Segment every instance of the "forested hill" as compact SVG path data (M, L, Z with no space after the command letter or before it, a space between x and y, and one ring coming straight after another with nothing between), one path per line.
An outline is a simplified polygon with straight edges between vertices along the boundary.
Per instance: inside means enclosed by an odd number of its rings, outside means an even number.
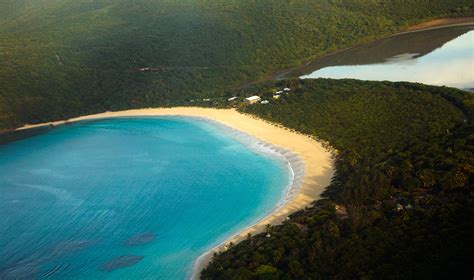
M293 80L263 84L235 94L243 96L257 93L273 101L269 103L240 107L243 111L329 142L338 152L336 160L336 173L322 200L317 201L314 206L295 214L281 226L271 227L264 233L250 238L215 257L214 262L202 273L203 279L463 279L473 278L474 257L474 128L472 121L474 114L474 95L460 90L406 83L374 82L317 79L313 80ZM277 100L272 100L273 91L289 86L293 91Z
M276 70L297 64L305 59L318 56L330 51L374 39L397 31L411 24L437 17L473 15L474 3L470 0L418 0L406 1L394 0L372 1L348 0L341 1L327 0L212 0L2 0L0 7L0 130L15 127L25 123L40 122L102 111L151 106L186 104L191 98L221 95L227 90L256 79Z

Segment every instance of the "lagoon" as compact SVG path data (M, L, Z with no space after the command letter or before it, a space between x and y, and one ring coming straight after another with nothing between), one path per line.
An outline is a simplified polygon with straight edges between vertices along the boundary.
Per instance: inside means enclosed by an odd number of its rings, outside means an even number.
M0 146L0 279L28 278L51 279L183 279L191 275L194 262L199 255L268 214L283 201L291 178L288 163L276 154L257 145L250 147L217 124L193 118L169 116L102 119L62 126L43 134Z
M403 81L416 82L440 86L447 86L465 89L474 89L474 26L456 26L409 33L398 35L331 55L312 62L289 73L290 76L299 76L303 78L333 78L337 79L350 78L365 80L388 81Z

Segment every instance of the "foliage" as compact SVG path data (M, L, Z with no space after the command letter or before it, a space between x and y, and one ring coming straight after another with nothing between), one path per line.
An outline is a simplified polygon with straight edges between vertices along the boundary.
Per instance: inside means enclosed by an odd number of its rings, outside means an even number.
M292 215L290 221L272 228L272 238L266 238L264 234L257 235L216 256L210 266L202 272L203 279L224 279L223 275L235 275L237 270L251 271L244 279L261 279L257 269L263 265L273 267L272 279L382 279L447 278L457 275L472 277L474 241L474 193L472 189L474 181L474 128L471 121L474 113L473 94L450 88L427 86L420 84L317 79L313 80L291 80L261 84L236 93L245 96L256 93L264 96L284 87L293 88L290 93L265 105L261 104L241 107L241 111L248 113L329 142L338 152L335 162L337 171L322 200L317 201L312 207Z
M316 57L331 51L375 39L402 29L408 25L436 17L471 15L474 10L471 0L414 0L409 3L398 0L371 1L303 0L217 0L213 1L195 0L3 0L0 5L0 130L19 126L25 123L34 123L111 110L156 106L188 105L190 100L221 96L228 90L253 80L261 78L276 70L296 65L307 59ZM153 68L145 72L139 68Z
M472 0L380 0L259 0L5 0L0 2L0 131L25 124L61 119L97 112L143 107L180 105L225 106L225 97L258 93L269 97L275 88L285 85L295 89L290 95L269 104L240 108L245 111L327 141L340 152L336 160L337 173L324 199L308 210L294 214L291 221L272 229L272 238L252 237L219 256L203 274L204 278L250 279L357 278L418 278L439 277L457 271L471 277L473 238L472 234L474 200L472 192L473 154L472 97L458 90L403 83L381 83L331 80L301 81L294 80L256 85L243 90L235 90L246 82L260 79L279 69L287 68L338 49L380 38L422 21L440 17L472 15L474 11ZM335 203L347 209L347 215L334 210ZM411 210L395 211L396 205L413 206ZM201 99L215 97L209 104Z

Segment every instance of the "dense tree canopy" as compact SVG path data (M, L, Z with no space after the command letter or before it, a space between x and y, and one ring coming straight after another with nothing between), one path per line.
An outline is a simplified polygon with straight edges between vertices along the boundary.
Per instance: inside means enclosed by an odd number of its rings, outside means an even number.
M240 90L240 86L250 81L258 80L279 69L290 67L332 51L385 36L424 20L442 17L472 15L474 10L473 0L364 0L159 0L2 0L0 7L0 131L30 123L42 122L102 111L155 106L190 105L225 106L225 96L249 96L257 93L268 97L279 87L290 86L293 93L267 105L241 106L240 110L283 125L326 141L339 152L336 163L337 173L324 198L307 210L296 213L284 225L271 228L271 239L261 235L250 238L217 257L203 275L204 279L261 279L368 278L435 278L457 273L472 278L474 196L472 192L474 148L472 117L474 103L472 95L458 90L403 83L320 80L310 81L289 80L259 84ZM208 97L215 97L211 103L196 102Z
M471 120L474 113L474 95L450 88L426 86L420 84L319 79L315 80L293 80L264 84L236 93L245 96L252 94L269 95L277 89L287 86L293 89L291 93L265 105L261 104L241 107L243 111L329 142L337 150L336 173L322 200L316 202L313 207L296 213L284 225L271 228L271 238L267 238L265 233L251 238L215 257L214 261L202 274L204 279L378 279L448 278L457 275L472 277L474 238L474 130Z
M474 11L474 4L469 0L414 0L409 2L397 0L372 1L296 0L264 0L260 1L240 0L172 0L7 0L0 2L0 130L18 126L25 123L40 122L102 111L141 107L186 104L191 99L224 95L224 91L264 76L278 69L289 67L331 51L384 36L421 21L437 17L469 15Z

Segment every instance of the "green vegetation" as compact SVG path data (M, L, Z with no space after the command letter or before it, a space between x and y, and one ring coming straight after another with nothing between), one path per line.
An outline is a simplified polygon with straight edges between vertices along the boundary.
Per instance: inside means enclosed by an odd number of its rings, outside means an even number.
M313 207L295 214L284 225L270 228L271 238L260 235L252 237L219 256L203 274L205 279L246 279L383 278L437 278L459 273L472 279L474 236L473 152L474 144L472 118L474 102L472 95L457 90L404 83L369 82L321 80L309 81L287 80L280 84L268 83L237 89L248 82L262 79L279 69L287 68L338 49L379 38L424 20L441 17L472 15L474 10L473 0L317 0L28 0L2 0L0 7L0 131L22 125L105 111L154 106L189 105L222 106L226 96L260 94L269 97L276 87L288 86L293 89L291 94L269 104L241 107L244 111L327 141L339 151L336 163L337 173L323 200L317 201ZM217 97L211 104L190 101L209 97Z
M264 105L243 106L240 110L329 142L338 151L335 163L337 172L323 198L311 207L296 213L283 225L269 228L271 238L264 233L251 237L214 258L213 263L201 273L204 279L426 279L472 278L474 244L474 126L471 121L474 114L474 95L451 88L427 86L421 84L318 79L314 80L292 80L262 84L236 93L243 96L256 93L269 97L274 91L287 86L293 89L290 94Z
M378 38L424 20L437 17L473 15L474 5L471 0L413 0L408 2L397 0L371 1L349 0L263 0L259 1L241 0L232 1L226 0L40 0L3 0L0 5L0 131L27 123L34 123L105 111L152 106L187 104L191 99L221 96L230 89L263 77L276 70L296 65L304 60L341 48ZM154 68L148 71L138 70L147 67Z

